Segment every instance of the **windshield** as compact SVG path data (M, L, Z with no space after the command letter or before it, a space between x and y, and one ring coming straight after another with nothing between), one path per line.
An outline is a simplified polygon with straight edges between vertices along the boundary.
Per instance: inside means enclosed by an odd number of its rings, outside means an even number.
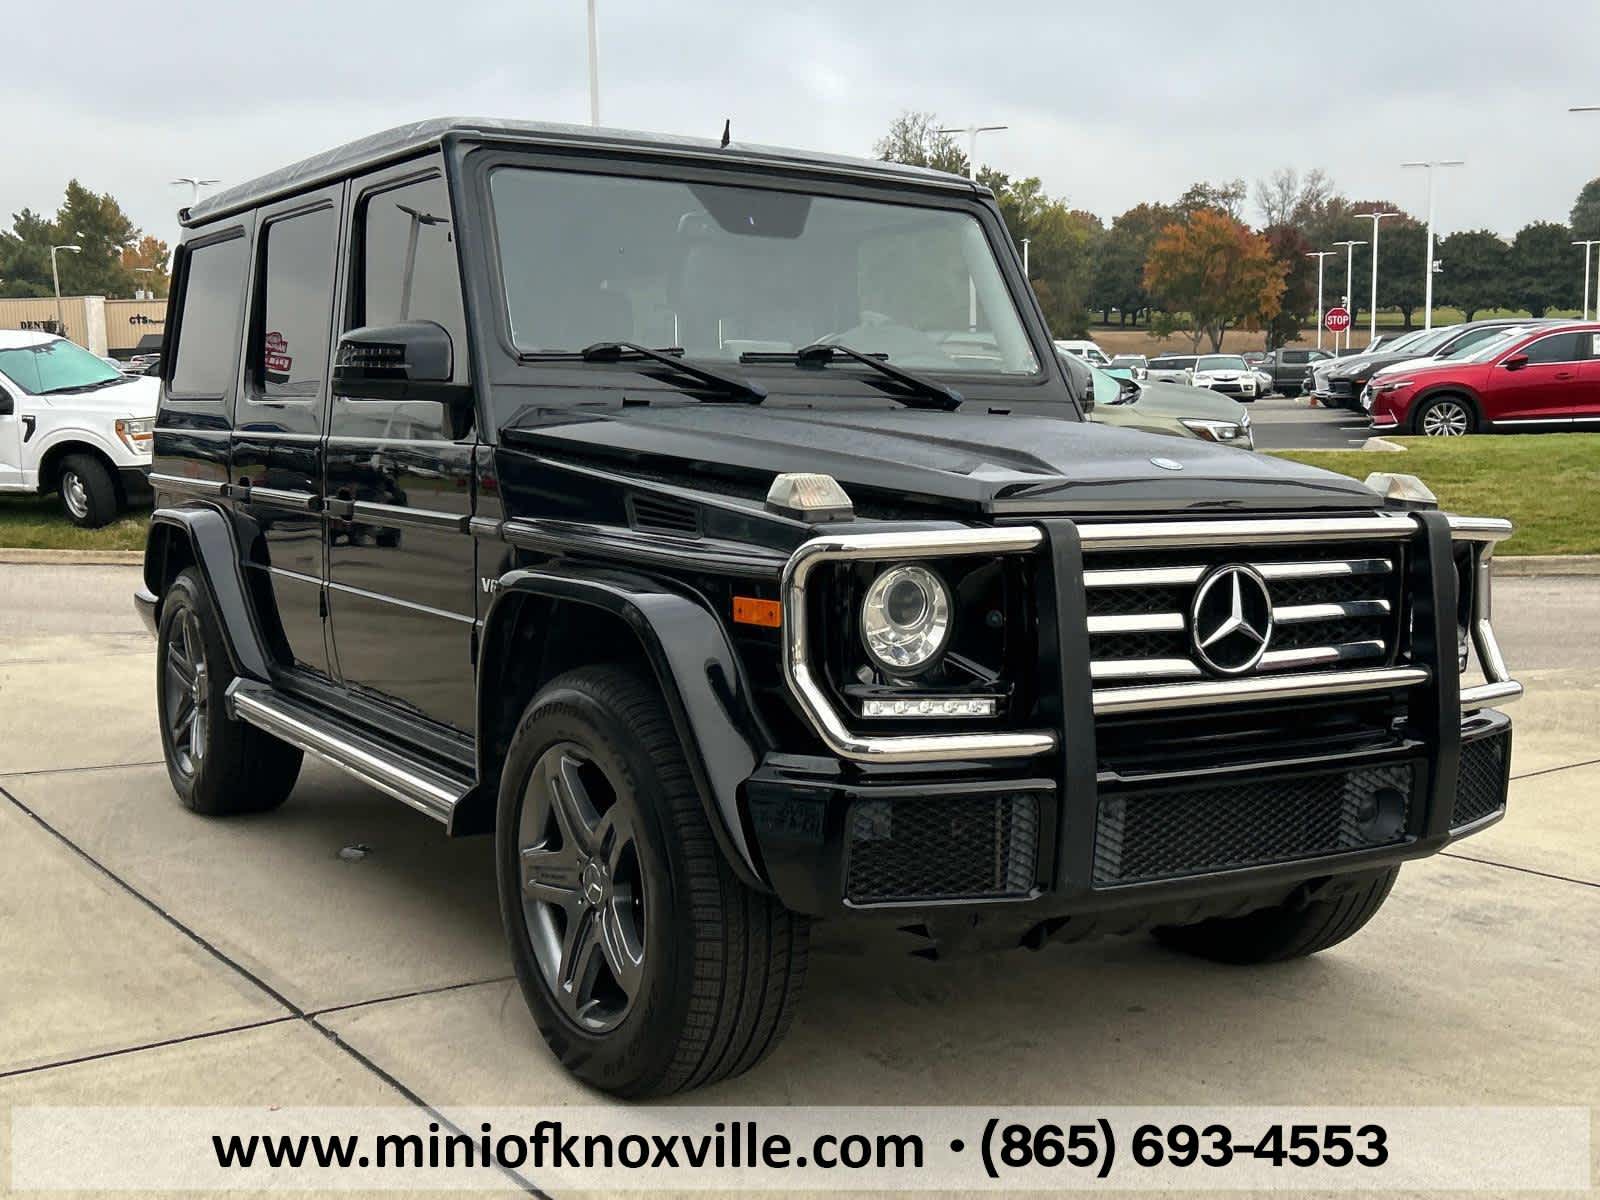
M1181 370L1194 367L1197 361L1195 357L1189 356L1172 356L1170 357L1161 357L1151 360L1149 364L1150 369L1161 370Z
M1222 355L1201 356L1197 368L1201 372L1214 371L1244 371L1246 367L1242 357Z
M1111 359L1111 366L1142 367L1147 366L1147 359L1143 355L1119 354Z
M58 339L31 346L0 349L0 372L27 393L37 395L102 386L122 379L120 372L89 352L67 340Z
M908 369L1031 376L1039 367L979 220L969 212L742 187L504 167L491 174L490 188L512 340L523 353L570 353L607 340L682 349L688 358L737 362L742 354L792 352L820 341L835 342Z
M1508 342L1521 337L1529 331L1526 327L1517 327L1483 331L1481 336L1464 338L1461 343L1439 356L1442 360L1475 362L1482 361L1482 355L1493 356Z
M1445 343L1453 338L1460 330L1455 327L1445 327L1422 332L1413 341L1399 342L1385 349L1385 353L1404 351L1421 355L1430 355Z

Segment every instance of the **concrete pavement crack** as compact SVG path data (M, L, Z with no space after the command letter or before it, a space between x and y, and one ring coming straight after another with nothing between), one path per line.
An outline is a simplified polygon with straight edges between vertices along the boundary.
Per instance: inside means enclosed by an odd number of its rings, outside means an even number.
M256 1024L271 1025L299 1019L453 1134L468 1135L438 1109L372 1059L343 1040L338 1033L320 1022L316 1013L306 1011L158 904L89 853L1 785L0 795L62 845L161 919L203 949L225 967L231 969L261 990L287 1010L286 1016ZM549 1200L548 1195L514 1169L500 1167L501 1172L527 1194ZM168 1039L173 1044L231 1031L218 1031L188 1038ZM112 1054L132 1053L136 1050L154 1048L164 1043L153 1043L145 1047L129 1048ZM12 1073L19 1074L49 1069L49 1064Z
M1600 889L1600 882L1592 881L1564 875L1466 855L1451 851L1441 851L1440 856L1511 871L1523 873L1552 880L1570 883L1585 887Z

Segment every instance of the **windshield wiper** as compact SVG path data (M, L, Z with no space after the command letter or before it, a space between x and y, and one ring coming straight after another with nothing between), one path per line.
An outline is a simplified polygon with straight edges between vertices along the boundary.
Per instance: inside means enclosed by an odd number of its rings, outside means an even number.
M684 360L682 347L654 349L626 341L595 342L577 353L576 357L582 361L600 363L621 361L628 358L642 358L662 363L726 395L748 403L759 404L767 397L767 389L757 383ZM564 352L522 354L521 360L542 360L574 357Z
M73 385L63 385L42 390L38 395L66 394L92 391L126 381L126 377L119 375L108 379Z
M894 399L909 407L954 411L964 402L961 393L952 388L890 364L881 357L870 355L837 343L812 343L790 354L753 352L741 356L741 362L793 360L798 366L819 367L827 365L838 355L865 365L912 390L911 395L893 395Z

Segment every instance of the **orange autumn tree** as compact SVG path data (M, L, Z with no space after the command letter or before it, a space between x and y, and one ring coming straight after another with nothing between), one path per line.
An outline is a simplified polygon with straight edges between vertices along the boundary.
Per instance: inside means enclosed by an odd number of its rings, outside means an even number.
M1184 332L1198 354L1203 339L1209 338L1213 352L1220 352L1225 332L1235 326L1258 331L1278 313L1285 285L1286 267L1274 257L1266 239L1223 211L1201 207L1182 221L1168 225L1154 241L1146 263L1145 284L1164 310L1153 324L1153 333Z

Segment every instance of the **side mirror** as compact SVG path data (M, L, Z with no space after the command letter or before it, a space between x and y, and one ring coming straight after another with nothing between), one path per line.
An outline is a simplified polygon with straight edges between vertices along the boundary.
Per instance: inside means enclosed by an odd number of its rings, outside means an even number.
M444 404L449 411L451 435L457 438L466 436L473 424L473 398L470 386L453 383L453 346L449 332L437 322L424 320L352 329L339 338L331 386L334 394L350 401L431 401Z
M1529 356L1525 353L1518 353L1509 356L1500 363L1505 369L1513 371L1522 369L1529 364Z

